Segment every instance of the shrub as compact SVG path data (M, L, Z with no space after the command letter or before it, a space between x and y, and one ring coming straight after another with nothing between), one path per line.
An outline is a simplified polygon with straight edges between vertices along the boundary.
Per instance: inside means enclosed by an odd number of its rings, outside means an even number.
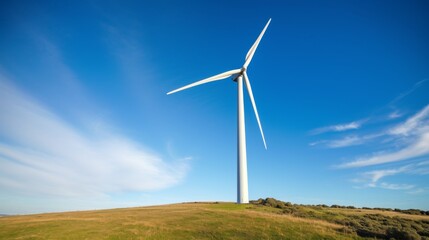
M286 207L284 203L280 201L278 201L276 207L277 208L284 209Z
M264 204L265 206L276 207L277 205L277 200L273 198L266 198Z
M392 228L388 228L386 231L386 236L387 238L391 238L403 240L419 240L422 238L414 230L410 229L404 229Z

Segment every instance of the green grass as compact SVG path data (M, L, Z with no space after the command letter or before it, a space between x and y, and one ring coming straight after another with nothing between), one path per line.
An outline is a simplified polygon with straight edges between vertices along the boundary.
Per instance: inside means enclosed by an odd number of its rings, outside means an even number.
M251 204L239 205L232 203L187 203L159 206L135 208L45 214L5 217L0 218L0 239L362 239L355 234L342 232L342 226L317 219L306 219L283 214L277 209L266 207L259 207Z

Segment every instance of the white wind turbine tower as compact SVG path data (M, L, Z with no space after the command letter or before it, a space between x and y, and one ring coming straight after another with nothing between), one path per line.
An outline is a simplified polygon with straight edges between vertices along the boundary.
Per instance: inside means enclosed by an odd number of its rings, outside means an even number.
M238 91L238 129L237 136L238 140L237 145L237 175L237 203L249 203L248 192L248 184L247 165L246 148L245 127L244 110L243 87L243 77L252 104L265 148L266 150L267 148L263 132L253 94L250 82L246 72L249 64L250 63L257 48L267 28L271 21L271 17L255 42L249 50L246 56L244 65L239 69L235 69L195 82L167 93L167 95L199 85L232 77L233 81L237 81Z

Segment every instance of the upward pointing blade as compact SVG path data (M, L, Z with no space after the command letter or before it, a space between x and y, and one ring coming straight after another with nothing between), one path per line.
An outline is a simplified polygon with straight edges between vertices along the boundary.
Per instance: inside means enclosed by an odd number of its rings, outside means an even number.
M266 150L267 148L267 147L264 135L260 121L256 105L253 95L253 94L250 82L247 75L246 71L244 71L243 74L245 82L249 95L251 101L255 114L259 127L262 138L265 148Z
M233 75L241 72L241 69L234 69L236 70L231 70L214 76L201 80L185 86L169 92L168 91L167 95L190 88L196 86L210 82L224 79L229 77Z
M250 63L257 48L265 32L271 21L271 17L260 34L255 42L249 50L246 56L245 62L243 66L244 69L246 69Z

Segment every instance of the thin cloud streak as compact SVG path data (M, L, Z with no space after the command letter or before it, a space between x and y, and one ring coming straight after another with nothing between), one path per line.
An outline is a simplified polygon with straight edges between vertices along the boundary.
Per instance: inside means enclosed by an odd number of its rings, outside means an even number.
M49 195L65 197L91 197L104 196L112 193L126 191L146 191L162 189L178 184L187 174L189 168L188 159L167 162L157 154L145 148L138 143L118 134L99 130L95 133L89 130L80 129L68 123L11 85L7 79L0 75L0 113L0 186L0 191L40 195Z
M358 145L362 143L363 141L362 139L356 136L348 136L342 139L329 141L326 145L330 148L337 148L349 146Z
M423 86L423 84L429 80L429 79L424 79L414 84L412 88L402 93L390 102L388 105L392 107L393 105L409 95L422 86Z
M316 135L328 132L341 132L350 130L359 129L365 121L366 120L362 120L358 121L354 121L349 123L340 124L329 126L318 128L311 131L310 132L311 135Z
M332 140L322 140L310 143L309 145L311 146L322 145L328 148L340 148L359 145L365 144L374 139L382 136L386 134L383 133L378 133L380 134L363 135L365 136L352 135L346 136L344 138Z

